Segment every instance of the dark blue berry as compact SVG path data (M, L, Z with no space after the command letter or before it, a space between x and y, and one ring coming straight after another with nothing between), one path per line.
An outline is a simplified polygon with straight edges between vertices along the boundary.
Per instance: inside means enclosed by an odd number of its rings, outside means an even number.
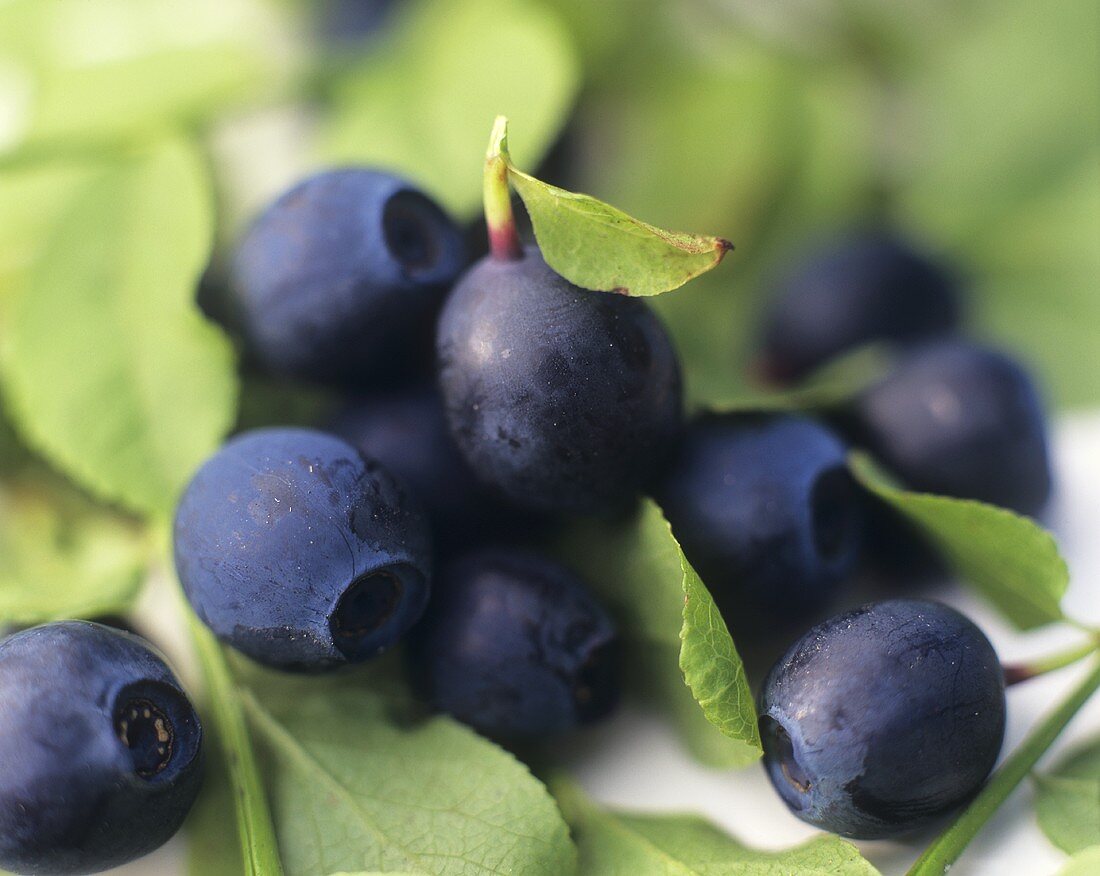
M164 661L141 638L94 623L70 621L31 628L0 640L0 868L22 874L69 874L96 872L127 863L156 849L176 833L197 796L202 776L202 728L192 705Z
M238 297L245 330L256 355L274 372L305 379L351 386L374 385L397 374L405 374L430 361L432 323L446 289L464 265L464 246L460 230L436 205L410 183L383 172L363 169L340 169L309 177L281 197L261 215L242 240L233 264L232 283Z
M908 354L888 376L861 394L855 405L855 435L902 481L915 490L984 501L1031 515L1041 510L1051 493L1051 474L1044 413L1035 385L1018 363L1003 353L964 341L943 341L922 346Z
M866 343L880 341L906 343L952 330L959 321L959 306L955 279L938 264L903 241L884 233L870 233L834 241L805 255L775 286L775 298L767 312L763 332L761 362L765 376L782 383L797 380L837 356Z
M993 767L1001 747L1005 726L1004 672L985 634L965 617L940 603L912 600L879 602L835 617L811 629L770 671L761 693L760 718L767 773L781 796L797 817L823 829L854 838L881 838L906 833L966 802L980 787Z
M413 661L431 702L437 708L493 737L528 737L549 735L600 719L612 710L618 699L615 628L607 615L572 572L541 555L511 550L485 550L462 557L446 568L423 623L415 631Z
M861 500L846 467L846 447L831 431L807 418L791 415L706 415L691 424L657 491L657 497L690 562L709 587L732 625L743 627L746 613L754 619L762 615L771 621L792 621L807 617L829 605L842 582L850 576L859 560L863 521Z
M643 301L625 296L579 289L552 271L533 247L518 261L484 258L460 281L446 303L439 326L440 384L453 436L477 476L519 506L546 511L591 511L630 499L653 472L679 430L682 415L680 370L676 353L661 323Z
M431 550L427 520L418 503L390 473L338 438L313 430L284 428L252 431L233 439L200 468L180 501L175 520L175 559L181 583L196 612L221 640L264 664L287 669L315 670L370 658L390 646L421 616L429 593Z

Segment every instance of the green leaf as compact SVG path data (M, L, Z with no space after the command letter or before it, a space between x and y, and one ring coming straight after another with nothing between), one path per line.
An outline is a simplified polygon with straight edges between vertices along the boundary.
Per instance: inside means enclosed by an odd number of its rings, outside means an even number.
M225 752L218 736L208 722L204 729L204 738L206 765L202 790L184 825L187 838L187 871L190 876L240 876L246 872L238 835L232 782L228 770L209 766L227 763Z
M252 95L276 77L271 51L281 27L269 8L244 0L194 0L183 5L170 0L87 0L78 4L62 0L8 0L0 9L0 55L0 68L8 69L23 82L23 99L16 107L15 136L6 138L16 148L64 148L151 131L169 121L200 119Z
M393 37L363 58L337 86L327 136L329 160L361 162L387 167L413 178L458 216L472 217L481 203L481 164L487 128L498 114L507 114L526 134L517 158L531 166L537 164L563 125L579 85L579 71L572 44L557 18L545 7L522 0L501 4L492 0L420 0L398 24Z
M833 836L823 836L791 849L776 852L756 850L742 844L699 816L687 814L645 815L601 810L573 784L554 782L552 786L578 846L580 876L769 876L838 876L873 876L877 871L852 844Z
M635 219L620 210L589 196L570 192L542 182L515 168L509 153L506 119L499 117L490 144L488 162L503 160L508 170L508 176L525 204L544 259L559 274L582 288L638 296L651 296L678 288L697 276L717 266L733 245L720 238L665 231Z
M741 767L758 759L762 753L753 699L738 652L722 618L707 589L686 560L658 506L648 499L633 519L615 523L584 522L568 536L563 550L617 618L627 652L625 663L637 672L640 687L655 698L676 722L686 744L701 761L717 767Z
M1100 740L1095 740L1066 755L1050 771L1035 776L1037 794L1035 802L1039 825L1052 843L1067 853L1072 854L1100 844Z
M297 688L293 698L276 692L262 702L252 694L243 695L247 711L268 755L267 779L287 876L309 876L340 871L421 872L431 874L521 873L560 876L574 872L576 856L565 825L549 794L514 757L447 717L420 718L409 716L400 704L367 690L346 687L308 692Z
M92 504L66 485L40 472L36 479L23 478L0 485L0 624L30 625L51 620L127 613L137 595L146 569L147 552L140 529Z
M166 514L195 467L216 448L235 417L236 383L232 351L223 334L201 317L192 300L196 282L208 259L212 229L209 183L198 155L183 142L167 140L95 175L64 208L10 306L2 371L5 393L16 427L33 448L92 492L142 513Z
M850 467L857 481L875 496L895 509L917 526L959 574L975 587L1015 625L1025 630L1062 619L1061 601L1069 582L1068 568L1052 535L1032 520L1001 508L975 501L907 491L893 485L888 476L865 454L856 452L850 457Z
M1059 872L1056 876L1093 876L1100 871L1100 846L1095 846L1081 851L1073 856Z

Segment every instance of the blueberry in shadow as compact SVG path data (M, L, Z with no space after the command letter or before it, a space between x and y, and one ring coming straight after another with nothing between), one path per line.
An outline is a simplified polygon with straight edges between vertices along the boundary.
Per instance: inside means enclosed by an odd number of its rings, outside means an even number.
M424 511L401 481L337 437L309 429L282 428L251 431L231 440L199 469L179 502L174 529L176 566L185 594L198 615L221 640L265 665L294 670L319 670L372 657L394 644L419 618L427 602L432 561L429 528Z
M855 401L854 436L911 489L983 501L1031 515L1040 511L1050 496L1052 481L1045 416L1036 386L1021 365L1002 352L961 340L944 340L915 348L882 380L865 390Z
M829 429L805 417L794 415L731 414L702 416L691 423L655 494L687 558L709 587L731 626L742 629L759 619L786 624L811 616L828 606L859 562L864 522L862 500L846 468L846 446Z
M535 511L584 512L600 510L632 498L655 471L680 429L682 413L680 368L674 347L657 317L641 300L611 293L587 291L572 285L548 267L537 248L528 247L513 259L488 256L461 278L443 308L438 331L439 381L452 435L477 477L515 504Z
M437 546L446 549L470 546L470 542L496 538L532 522L530 515L518 514L495 499L474 475L455 445L447 426L441 399L432 386L419 386L361 397L347 403L332 420L330 428L367 456L377 460L411 487L424 506L431 520Z
M432 326L447 287L465 264L462 233L433 201L408 182L385 172L347 167L320 173L299 183L263 212L243 237L232 264L231 278L246 335L255 354L273 373L340 386L366 386L430 367Z
M200 721L181 686L159 655L139 637L90 622L73 621L48 624L19 632L0 641L0 868L22 874L71 874L97 872L135 860L164 844L180 827L199 791L202 774L202 732Z
M880 231L847 236L811 250L776 282L762 330L760 362L763 376L780 383L797 381L834 358L869 342L909 343L953 330L960 320L957 281L944 266L891 233Z
M867 839L897 836L911 831L965 803L978 791L993 767L1001 748L1005 727L1004 674L993 648L981 630L960 613L939 603L916 600L892 600L872 604L824 621L798 640L770 671L760 695L760 724L765 753L764 764L774 787L794 814L811 825L852 838Z
M514 550L484 549L455 560L445 568L425 619L415 632L411 654L415 672L434 707L495 738L543 737L606 717L618 701L617 633L608 615L572 572L541 554Z

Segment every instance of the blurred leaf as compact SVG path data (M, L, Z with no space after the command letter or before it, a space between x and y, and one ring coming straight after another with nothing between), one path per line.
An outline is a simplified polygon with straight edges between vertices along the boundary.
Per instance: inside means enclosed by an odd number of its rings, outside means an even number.
M961 577L974 586L1018 628L1026 630L1063 619L1060 602L1069 582L1068 569L1051 534L1030 519L1001 508L975 501L907 491L892 485L891 481L867 455L856 452L850 457L850 467L857 481L875 496L894 508L919 529Z
M710 876L839 876L874 876L878 871L862 857L855 846L835 836L821 836L797 847L781 851L761 851L745 846L699 816L691 814L631 814L602 809L585 797L582 791L571 782L553 782L552 788L577 843L579 854L579 873L583 876L684 876L695 874Z
M374 693L345 687L261 700L247 693L243 697L252 723L270 758L266 774L287 876L309 876L351 869L447 874L516 873L558 876L575 871L575 852L566 827L546 789L514 757L446 716L421 719L402 716L403 710Z
M278 24L270 9L251 0L192 0L184 4L169 0L7 0L0 8L0 65L25 82L23 100L14 109L8 137L0 130L0 146L39 147L54 143L61 148L152 130L170 120L191 120L212 114L269 85L276 70L268 54L278 40Z
M1028 0L985 0L968 25L929 47L899 96L907 110L907 122L897 145L903 148L909 165L901 169L904 182L901 194L906 211L919 225L948 243L980 239L1010 208L1046 190L1096 146L1100 137L1100 103L1097 99L1096 47L1100 42L1100 21L1094 0L1065 0L1052 4L1037 4Z
M182 142L166 141L105 171L83 187L53 225L28 280L10 307L2 372L6 399L20 434L47 459L96 494L143 513L167 513L194 468L216 447L234 419L236 383L230 346L220 332L201 318L192 300L197 279L208 258L212 229L208 180L198 156Z
M1058 872L1057 876L1093 876L1100 871L1100 845L1082 851L1072 856L1062 869Z
M544 259L559 274L582 288L638 296L651 296L678 288L693 278L717 266L733 245L719 238L666 231L636 220L621 211L590 196L573 193L542 182L519 170L512 164L509 149L506 118L499 116L490 142L488 162L503 163L500 174L506 173L524 202ZM488 216L492 230L493 217Z
M228 770L207 768L205 772L202 791L188 816L184 827L187 837L187 871L190 876L241 876L246 872L239 839L232 787ZM219 740L208 722L204 727L205 760L208 765L226 763L225 755Z
M140 530L88 502L67 486L41 475L32 482L23 478L0 485L0 624L30 625L44 621L127 613L137 595L144 576L147 557Z
M480 205L485 132L497 115L506 114L525 135L515 157L524 166L534 167L564 124L579 83L579 72L569 36L549 10L527 0L517 0L504 4L488 0L421 0L398 22L392 38L362 59L338 84L327 134L329 160L368 163L403 173L418 182L452 212L464 218L472 216Z
M1094 741L1063 757L1049 772L1036 775L1036 811L1040 827L1052 843L1070 855L1093 846L1100 846L1100 741Z
M654 697L677 724L687 746L703 762L718 767L740 767L757 760L762 753L753 698L740 657L723 620L708 591L685 558L658 506L648 499L634 518L617 522L587 521L573 528L564 545L564 552L617 619L626 652L624 664L637 672L638 687Z

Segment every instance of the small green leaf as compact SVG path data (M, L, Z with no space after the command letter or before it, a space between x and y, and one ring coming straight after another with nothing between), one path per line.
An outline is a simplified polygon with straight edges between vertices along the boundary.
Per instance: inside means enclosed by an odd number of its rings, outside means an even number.
M125 613L130 609L142 582L148 558L140 529L97 507L57 480L39 471L37 479L23 478L0 485L0 624L27 625L57 619Z
M1095 846L1074 854L1056 876L1094 876L1100 872L1100 846Z
M575 872L575 853L568 831L548 793L514 757L447 717L420 718L406 714L403 705L366 690L345 687L309 691L296 687L293 698L275 691L263 701L246 692L243 700L268 757L267 778L284 865L289 876L363 870L387 873L474 874L516 873L556 876Z
M1035 775L1037 794L1035 804L1040 827L1053 844L1069 854L1073 854L1094 846L1100 846L1100 740L1095 740L1070 753L1048 772Z
M463 217L473 216L481 199L481 164L486 130L496 115L506 113L522 127L526 136L521 159L534 165L538 162L564 124L579 84L579 71L573 47L558 19L545 7L523 0L501 3L490 0L420 0L397 24L392 37L365 56L338 85L327 135L329 160L371 163L403 173L420 183L450 210Z
M741 767L759 758L762 752L753 699L738 652L724 622L707 589L686 560L658 506L648 499L633 520L614 523L586 522L567 537L564 551L615 615L628 652L625 663L638 672L639 687L653 695L677 723L687 745L702 762L721 767Z
M856 452L850 457L850 467L857 481L879 499L891 506L916 525L960 575L974 586L1020 629L1029 629L1062 619L1061 601L1069 582L1068 568L1052 535L1032 520L1001 508L975 501L907 491L894 485L888 477L867 454Z
M516 168L509 153L506 122L499 118L490 149L490 161L499 156L507 164L509 178L526 206L544 259L557 273L582 288L639 296L651 296L675 289L718 265L733 245L720 238L665 231L635 219L620 210L589 196L570 192L542 182Z
M580 876L770 876L874 876L878 871L860 855L855 846L834 836L823 836L791 849L776 852L756 850L742 844L699 816L687 814L642 815L603 810L593 803L574 784L553 782L552 787L578 844Z
M221 332L202 318L193 302L194 287L209 257L213 221L209 182L199 155L183 142L166 140L92 177L58 216L26 279L10 303L1 376L14 423L29 445L92 492L142 513L166 514L195 467L217 446L235 418L236 386L232 349Z

